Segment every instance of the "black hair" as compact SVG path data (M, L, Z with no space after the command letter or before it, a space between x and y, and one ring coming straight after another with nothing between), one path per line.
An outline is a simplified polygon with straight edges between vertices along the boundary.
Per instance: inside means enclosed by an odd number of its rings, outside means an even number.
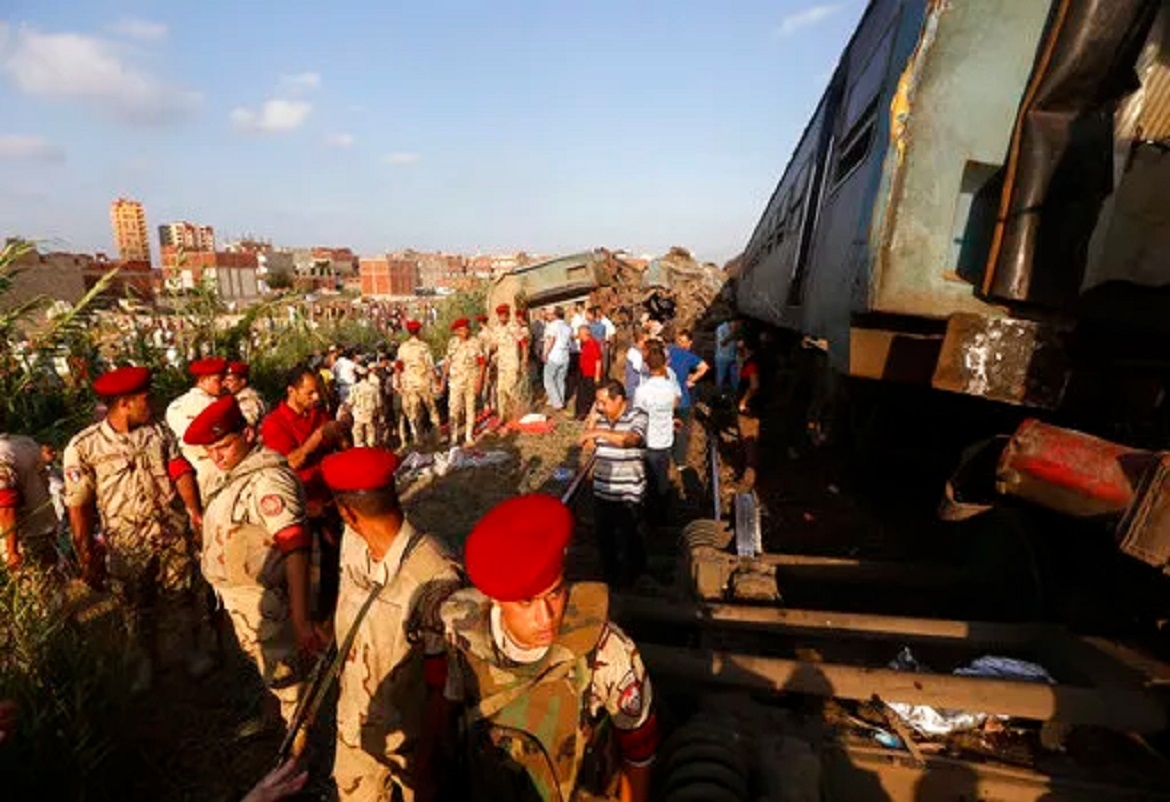
M624 400L627 398L625 388L623 383L616 379L610 379L598 386L598 390L604 390L609 398L620 398Z

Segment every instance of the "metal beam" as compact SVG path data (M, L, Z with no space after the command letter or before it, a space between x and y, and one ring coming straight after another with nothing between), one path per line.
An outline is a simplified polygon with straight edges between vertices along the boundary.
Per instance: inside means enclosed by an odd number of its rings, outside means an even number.
M958 800L995 800L999 802L1048 802L1056 799L1071 802L1170 800L1170 793L1158 790L1152 782L1148 788L1128 788L1106 783L1045 775L1023 769L963 761L934 756L925 756L923 767L914 767L907 753L850 745L827 749L824 754L824 799L828 802L887 802L892 799L928 802L954 802Z
M641 619L674 624L694 624L707 627L732 626L782 633L809 633L821 636L841 635L882 639L897 638L962 641L973 646L1031 646L1049 626L1040 624L1009 624L975 621L937 619L729 604L681 604L662 599L626 595L612 597L614 617L620 620Z
M1042 721L1057 721L1073 725L1095 725L1126 732L1151 733L1162 731L1167 723L1164 707L1155 697L1144 692L1119 688L1091 688L925 673L904 672L888 669L792 660L722 652L704 652L644 643L639 649L652 674L699 682L709 682L749 689L799 693L856 700L869 700L875 695L885 701L976 711Z

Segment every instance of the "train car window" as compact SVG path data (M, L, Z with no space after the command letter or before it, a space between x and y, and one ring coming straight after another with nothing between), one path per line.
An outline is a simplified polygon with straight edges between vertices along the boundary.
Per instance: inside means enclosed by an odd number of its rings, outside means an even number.
M877 117L876 113L878 106L876 97L868 109L846 136L838 149L836 163L834 168L832 185L834 190L841 185L866 159L871 149L875 133Z
M886 75L893 47L897 27L892 19L883 36L873 49L862 66L850 75L844 114L842 120L843 130L853 130L880 92L886 81Z

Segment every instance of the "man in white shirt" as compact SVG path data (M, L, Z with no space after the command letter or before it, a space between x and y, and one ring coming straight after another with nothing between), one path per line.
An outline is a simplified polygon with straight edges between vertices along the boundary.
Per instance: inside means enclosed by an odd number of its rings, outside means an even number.
M348 351L342 351L337 357L333 364L332 369L339 403L344 404L348 402L349 395L354 385L357 381L357 365L350 357Z
M645 356L645 364L650 376L640 383L634 397L634 407L645 411L648 417L645 452L645 458L649 482L646 504L647 521L653 525L665 525L668 506L670 458L674 440L675 412L681 400L681 388L668 375L666 354L660 346L651 346Z
M546 325L544 333L544 384L549 404L556 410L564 410L566 402L566 376L569 370L572 333L564 318L564 309L558 305L553 312L553 319Z
M580 344L575 337L581 326L589 324L584 302L576 302L573 307L573 312L568 321L568 326L570 333L570 354L565 385L565 399L576 397L578 387Z

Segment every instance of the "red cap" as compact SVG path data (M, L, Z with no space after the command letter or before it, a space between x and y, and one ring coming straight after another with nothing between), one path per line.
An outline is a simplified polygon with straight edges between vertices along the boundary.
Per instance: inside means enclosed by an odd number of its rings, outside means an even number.
M477 322L482 323L486 323L488 319L487 315L483 314L477 314L475 318Z
M135 394L148 391L152 375L150 369L145 367L129 366L118 368L108 372L97 378L93 384L93 389L97 395L108 398Z
M530 598L548 589L562 573L566 549L571 538L573 527L572 514L564 504L552 496L535 493L510 498L490 510L475 526L466 540L464 550L467 572L474 585L487 596L498 601L516 601Z
M207 407L191 422L183 436L184 442L189 445L205 446L213 444L227 436L242 430L246 422L234 396L229 395L220 397Z
M249 374L249 364L241 361L232 361L227 363L226 370L226 375L235 375L247 378Z
M355 447L325 457L321 463L322 474L325 482L332 491L339 492L357 492L374 490L393 485L395 472L399 464L399 460L393 452L384 449L368 447Z
M404 362L401 360L396 360L394 364L395 368L400 371L404 369Z
M188 367L189 372L194 376L199 377L226 373L227 363L226 359L219 357L209 357L193 361Z
M510 307L508 303L504 303L497 306L495 310L497 314L510 314Z
M456 320L451 324L451 331L454 331L460 328L466 328L470 326L468 318L464 317Z
M405 327L409 333L418 333L421 329L421 322L412 319L405 322Z

